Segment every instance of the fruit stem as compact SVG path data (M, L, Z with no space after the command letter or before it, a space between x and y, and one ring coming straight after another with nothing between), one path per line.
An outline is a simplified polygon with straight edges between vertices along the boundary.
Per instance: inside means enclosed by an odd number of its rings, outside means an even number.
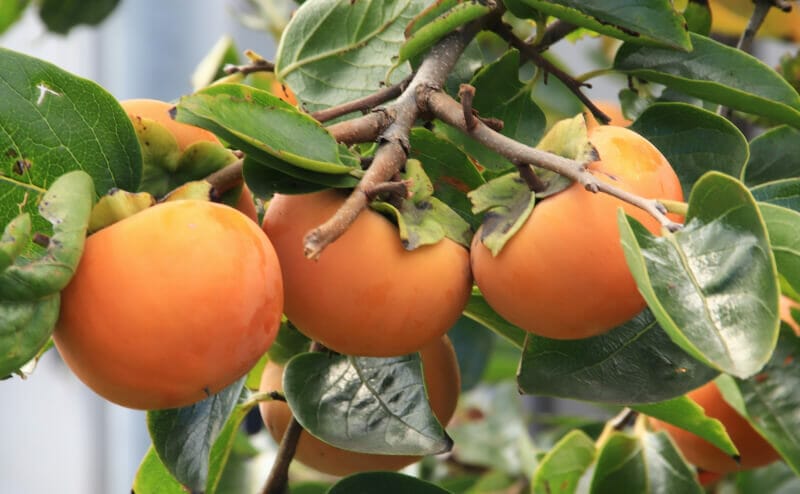
M640 413L627 407L618 414L607 422L606 423L603 430L595 443L598 449L602 448L605 443L613 433L622 431L634 424Z
M215 193L221 195L243 183L242 168L243 170L243 159L240 159L207 176L205 180L210 183Z
M679 215L685 217L688 212L688 204L684 202L680 201L671 200L665 199L659 199L658 202L662 204L666 208L668 212Z
M578 182L591 192L600 192L608 194L642 209L658 220L661 225L674 233L683 226L673 221L666 215L667 210L659 201L644 198L597 179L586 168L584 163L569 159L525 145L493 130L480 121L471 131L467 129L462 110L462 105L441 90L430 90L418 101L426 105L425 109L435 117L456 128L492 150L504 156L514 163L528 163L554 172Z
M286 402L285 396L281 392L277 391L269 391L267 392L258 392L251 395L242 405L243 408L248 409L254 406L263 401L279 401Z

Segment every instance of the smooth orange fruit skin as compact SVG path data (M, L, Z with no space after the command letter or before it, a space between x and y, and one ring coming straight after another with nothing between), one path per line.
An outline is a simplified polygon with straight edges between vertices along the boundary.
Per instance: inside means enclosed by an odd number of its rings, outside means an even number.
M303 253L303 239L307 232L329 219L344 202L345 196L333 189L305 195L276 195L270 202L265 215L263 228L273 243L281 263L286 292L285 315L307 336L340 353L354 355L384 357L412 353L444 334L457 320L465 306L471 291L472 282L467 249L448 239L410 251L404 250L394 224L372 210L364 210L343 235L324 250L317 261L307 259Z
M626 118L623 114L621 109L618 104L606 101L599 101L594 103L598 108L610 118L609 125L626 127L631 125L632 121Z
M791 313L791 309L800 309L800 303L796 302L788 297L782 295L780 298L780 302L779 306L780 310L780 316L781 320L791 327L795 333L800 337L800 326L794 319Z
M621 207L655 234L660 231L660 224L645 212L607 194L592 194L576 183L562 192L540 201L526 222L495 258L480 240L481 230L473 238L471 253L472 269L476 283L490 306L508 321L531 333L555 339L578 339L602 334L627 321L641 311L645 305L625 261L617 225L617 210ZM587 166L598 179L647 198L683 200L679 179L663 155L647 140L625 127L597 126L591 129L589 136L602 159Z
M204 129L176 121L170 117L170 111L175 105L161 101L152 99L132 99L128 100L120 101L121 106L125 109L131 119L140 118L147 118L156 121L168 129L175 138L181 152L189 146L199 141L207 141L219 143L218 138L212 133Z
M666 431L672 438L684 456L689 462L706 471L723 474L760 467L778 460L780 456L765 439L761 437L743 417L725 402L715 383L711 382L687 394L687 396L703 408L707 416L719 420L725 427L731 439L741 455L741 465L737 464L735 460L705 440L689 432L664 422L652 418L648 419L653 429Z
M365 454L336 448L303 431L299 440L295 458L303 464L318 471L332 475L344 476L359 472L379 470L387 470L396 471L417 461L422 457L409 456ZM444 336L424 347L420 352L426 386L432 411L442 425L446 426L452 417L456 407L460 389L460 374L454 349L448 337ZM291 411L286 403L278 401L266 401L259 404L261 415L268 430L276 442L280 442L292 416ZM282 379L283 367L271 362L264 369L260 386L261 392L282 391Z
M269 348L277 333L284 302L279 262L269 241L257 225L233 208L215 203L188 200L162 203L114 224L89 237L76 274L62 294L62 306L54 337L56 347L72 371L99 395L115 403L136 409L159 409L186 406L216 393L246 373Z
M258 225L258 213L250 190L245 183L242 187L239 198L236 203L235 208Z

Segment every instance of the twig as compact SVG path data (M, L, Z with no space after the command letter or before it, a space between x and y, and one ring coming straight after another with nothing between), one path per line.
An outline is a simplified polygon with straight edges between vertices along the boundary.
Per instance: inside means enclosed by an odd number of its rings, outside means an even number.
M352 144L376 141L386 128L393 123L395 111L391 108L378 109L364 116L331 125L326 128L333 137L339 142L346 144Z
M311 113L311 116L320 122L326 122L353 112L364 111L370 110L386 102L396 98L403 92L411 80L412 76L410 75L402 81L394 85L382 89L365 97L361 98L339 105Z
M558 67L541 54L539 50L536 46L526 43L521 39L515 35L509 26L501 21L497 21L492 28L493 31L504 39L513 47L519 50L523 58L529 60L539 67L546 73L552 74L562 82L584 105L594 116L600 122L607 124L611 119L603 112L583 93L582 88L585 87L591 88L590 84L579 81Z
M609 422L614 431L621 431L632 425L636 420L640 413L630 408L626 407L616 416L612 418Z
M458 95L461 101L464 117L468 130L472 130L477 124L477 119L473 110L473 102L476 90L474 86L467 84L461 84Z
M520 176L526 183L531 191L536 192L542 192L547 188L547 184L540 179L536 174L530 164L526 163L515 163Z
M551 46L576 30L579 27L564 20L558 20L551 23L540 40L533 45L538 52L546 51Z
M242 184L243 180L242 172L244 160L241 158L231 164L213 173L206 177L206 181L210 183L216 193L220 195Z
M273 72L275 68L275 64L263 59L258 59L248 64L240 65L227 64L222 70L227 74L240 73L244 75L257 72Z
M585 164L534 148L525 145L493 130L481 122L471 132L467 129L459 103L441 91L432 90L420 97L421 104L427 104L426 109L436 117L448 124L453 126L494 151L504 156L514 163L528 163L555 172L581 184L589 192L603 192L642 209L658 220L661 225L674 232L680 229L681 225L666 217L666 208L655 199L647 199L601 181L585 168Z
M482 20L477 20L440 40L429 52L421 64L417 72L401 95L385 110L392 113L393 120L380 137L381 144L375 154L373 162L359 183L339 210L328 221L309 232L304 239L304 251L306 258L317 259L325 247L341 236L368 204L368 195L364 192L372 189L379 184L390 180L400 169L407 159L409 134L411 128L422 112L417 100L418 87L442 87L451 71L468 43L483 26ZM490 17L498 16L498 12L494 12Z
M737 44L736 48L748 53L752 53L752 45L755 37L770 10L776 4L771 0L754 0L755 8L744 31ZM791 5L788 9L791 10Z

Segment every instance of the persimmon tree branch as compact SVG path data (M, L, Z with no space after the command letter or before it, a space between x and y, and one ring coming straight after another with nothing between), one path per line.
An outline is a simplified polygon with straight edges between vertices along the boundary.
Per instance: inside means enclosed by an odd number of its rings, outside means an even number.
M532 62L547 74L551 74L560 80L586 107L594 116L598 120L604 123L608 123L611 119L603 112L583 93L582 88L585 87L591 88L591 85L576 79L555 65L542 54L539 47L527 43L515 35L510 26L499 20L490 27L497 34L505 40L513 47L519 50L523 58Z
M391 114L393 121L379 137L380 144L376 152L372 163L359 183L339 210L327 221L309 232L304 239L304 253L307 258L317 259L325 247L341 236L367 206L369 199L367 192L392 179L404 165L408 155L410 130L421 113L421 108L417 100L418 88L425 87L442 87L466 46L482 27L482 21L478 20L450 34L438 42L428 53L406 88L393 104L388 106L385 111ZM493 19L499 12L494 12L488 16ZM338 129L332 129L334 136Z
M320 122L323 123L354 112L371 110L376 107L400 96L411 80L413 75L410 75L400 82L391 86L386 87L367 96L339 105L311 113L311 116Z
M533 45L537 51L541 52L546 50L551 46L579 28L575 25L560 19L551 23L547 28L543 36Z
M597 179L586 167L586 164L537 149L520 143L493 130L480 121L470 130L465 122L461 104L445 93L435 88L420 88L425 94L419 95L419 100L432 115L457 129L496 152L507 158L514 163L525 163L552 171L579 183L587 190L594 193L601 192L615 197L645 211L658 220L661 225L674 232L680 229L681 225L668 218L666 208L655 199L647 199Z

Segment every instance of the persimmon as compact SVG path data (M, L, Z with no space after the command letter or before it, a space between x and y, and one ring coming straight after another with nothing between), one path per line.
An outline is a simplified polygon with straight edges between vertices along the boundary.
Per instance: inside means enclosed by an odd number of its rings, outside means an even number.
M257 224L258 222L258 213L253 198L252 193L245 183L243 186L238 199L234 207Z
M690 392L686 395L703 408L707 416L717 419L722 423L741 456L739 463L719 449L698 436L670 424L652 418L648 419L653 429L666 431L671 437L687 460L705 471L722 474L760 467L778 460L780 456L768 442L734 409L725 401L715 383L711 382Z
M800 337L800 325L794 318L791 313L791 309L800 309L800 304L786 296L780 296L780 302L779 306L780 310L780 316L781 320L791 327L796 334Z
M132 99L120 101L121 106L125 109L131 119L141 118L145 118L153 120L161 124L169 130L175 138L181 151L198 141L206 141L219 143L218 138L212 133L204 129L176 121L171 117L170 112L174 106L169 103L152 99Z
M303 464L318 471L332 475L343 476L358 472L377 470L398 470L419 460L421 457L411 456L367 454L341 449L326 443L304 431L302 431L294 458ZM452 417L455 410L460 390L460 374L454 349L448 337L443 336L428 344L420 350L420 354L428 397L432 411L442 425L446 426ZM264 401L259 404L261 415L268 430L276 442L280 442L292 416L291 411L285 402L277 401ZM265 366L259 389L264 392L282 391L282 381L283 367L271 362Z
M61 313L54 335L55 344L67 364L81 380L105 399L130 408L153 409L185 406L216 393L246 373L269 348L276 335L282 313L283 295L280 267L271 243L257 225L233 208L217 203L185 200L159 204L109 226L86 238L85 250L73 279L62 293Z
M654 233L660 232L660 223L644 211L607 194L587 192L580 184L574 183L563 191L540 201L524 224L495 257L481 241L481 229L474 237L471 252L472 268L476 283L489 304L505 319L529 332L556 339L579 339L601 334L632 318L646 306L624 259L617 223L617 211L620 207ZM587 167L598 180L609 182L624 190L648 198L683 200L679 179L665 157L647 140L629 129L612 126L590 126L589 137L601 159L591 163Z
M304 195L275 195L266 210L263 227L276 249L285 282L285 315L307 336L340 353L365 356L393 356L411 353L444 334L458 319L470 294L472 283L467 249L448 239L407 252L403 247L395 225L373 210L364 210L342 236L326 248L318 260L307 259L303 252L303 239L307 232L329 219L344 202L346 196L339 191L328 190Z

